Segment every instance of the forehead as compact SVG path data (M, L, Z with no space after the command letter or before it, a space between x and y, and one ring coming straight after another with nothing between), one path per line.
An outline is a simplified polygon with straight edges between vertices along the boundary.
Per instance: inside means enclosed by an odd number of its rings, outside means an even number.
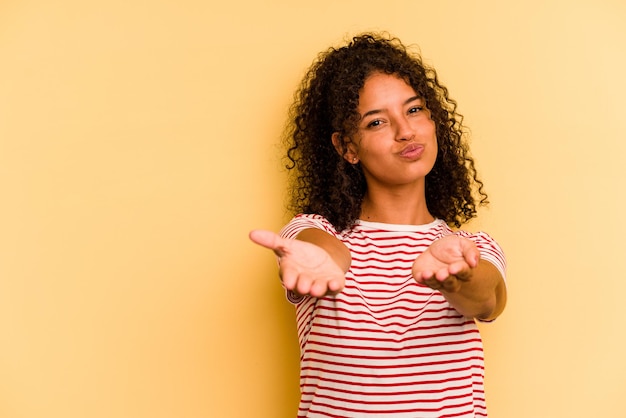
M415 91L404 79L392 74L374 73L367 77L363 86L359 93L359 108L366 106L374 106L386 104L391 104L396 101L403 102L407 99L418 95Z

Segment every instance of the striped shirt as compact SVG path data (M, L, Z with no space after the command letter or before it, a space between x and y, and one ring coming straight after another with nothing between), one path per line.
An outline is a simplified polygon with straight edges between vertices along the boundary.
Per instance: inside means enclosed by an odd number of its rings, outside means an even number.
M471 239L477 244L482 258L494 264L504 276L505 262L503 252L495 241L485 233L454 232L440 219L426 225L396 225L360 221L351 229L338 233L326 219L317 215L297 215L282 229L281 236L293 239L302 229L315 228L324 230L341 240L350 249L352 260L343 291L337 295L318 298L297 296L288 291L288 297L296 306L296 318L300 352L300 379L301 397L297 417L331 417L335 418L362 417L487 417L483 383L484 369L482 342L475 321L458 313L439 292L417 283L411 275L412 262L435 240L445 235L455 233Z

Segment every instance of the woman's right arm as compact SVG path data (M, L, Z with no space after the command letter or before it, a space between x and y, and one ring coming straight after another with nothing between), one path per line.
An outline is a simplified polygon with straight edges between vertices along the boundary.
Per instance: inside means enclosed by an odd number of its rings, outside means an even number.
M285 288L298 294L319 297L329 294L339 293L343 288L345 281L345 274L351 266L351 257L348 248L335 237L319 229L309 228L301 231L295 239L286 239L271 231L255 230L250 232L250 239L257 244L272 250L279 259L279 273Z

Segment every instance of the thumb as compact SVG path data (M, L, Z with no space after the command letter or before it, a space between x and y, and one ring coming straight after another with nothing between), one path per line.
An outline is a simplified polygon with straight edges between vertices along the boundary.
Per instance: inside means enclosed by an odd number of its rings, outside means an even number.
M463 257L470 267L473 268L477 266L480 258L480 253L476 245L472 240L466 238L461 240L461 249Z
M255 243L264 247L278 252L277 250L282 247L282 243L283 239L277 234L271 231L267 230L262 230L259 229L250 231L249 236L250 240Z

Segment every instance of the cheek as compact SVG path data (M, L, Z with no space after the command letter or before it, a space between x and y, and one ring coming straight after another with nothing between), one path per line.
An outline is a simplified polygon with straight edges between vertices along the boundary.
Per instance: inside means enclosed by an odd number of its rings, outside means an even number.
M419 132L423 135L425 135L432 136L436 138L437 130L436 124L433 120L429 118L428 120L421 124L419 128L421 132Z
M372 161L381 161L387 158L392 155L392 151L389 147L385 147L380 144L368 144L367 146L363 146L359 148L359 157L369 159Z
M360 138L351 144L355 153L360 157L380 152L380 148L381 141L374 136L370 135L369 136Z
M433 122L431 127L429 127L427 136L428 135L431 139L430 140L437 151L439 147L438 140L437 131L436 127Z
M438 141L436 136L433 136L432 142L433 156L432 154L433 165L436 160L438 156L439 152L439 148Z

